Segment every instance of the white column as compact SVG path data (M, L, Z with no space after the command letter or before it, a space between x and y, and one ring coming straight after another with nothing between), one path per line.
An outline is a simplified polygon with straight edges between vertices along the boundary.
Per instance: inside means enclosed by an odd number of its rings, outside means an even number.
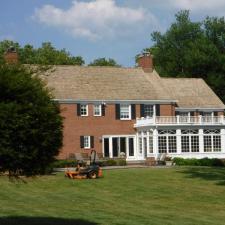
M147 158L149 155L149 131L147 131Z
M199 129L199 153L204 153L204 144L203 133L203 129Z
M221 129L221 142L222 152L225 153L225 129Z
M153 153L155 156L156 158L158 154L158 133L157 129L154 129L153 132Z
M112 158L113 158L112 147L112 137L109 137L109 157Z
M176 133L177 139L177 154L181 154L181 129L177 129Z

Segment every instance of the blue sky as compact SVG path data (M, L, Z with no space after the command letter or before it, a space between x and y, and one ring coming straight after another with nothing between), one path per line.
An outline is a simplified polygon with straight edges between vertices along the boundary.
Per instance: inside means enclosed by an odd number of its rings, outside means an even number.
M200 20L208 16L225 16L225 0L127 0L1 0L0 5L0 13L1 17L0 28L0 40L9 39L16 41L23 45L28 43L38 47L44 42L49 41L58 49L64 48L69 51L72 55L81 55L87 63L96 58L103 57L109 57L113 58L120 64L124 66L134 66L134 58L143 48L148 47L152 44L150 35L153 30L164 32L174 20L174 14L181 9L191 9L191 18L194 20Z

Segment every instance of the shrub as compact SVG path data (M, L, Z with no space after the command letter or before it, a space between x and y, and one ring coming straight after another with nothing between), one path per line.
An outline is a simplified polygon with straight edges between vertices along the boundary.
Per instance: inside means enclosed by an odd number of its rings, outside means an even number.
M176 157L178 158L174 158L173 161L176 165L181 166L185 166L183 165L188 166L216 166L221 167L225 166L225 164L223 160L215 158L211 159L207 158L197 159L193 158L189 159L180 158Z
M75 160L59 160L55 161L52 165L53 168L59 168L72 167L76 167L77 165L77 161Z
M121 159L117 160L117 165L120 166L126 166L126 164L127 164L125 159Z
M116 160L110 159L106 161L105 161L104 165L107 166L116 166L117 164Z

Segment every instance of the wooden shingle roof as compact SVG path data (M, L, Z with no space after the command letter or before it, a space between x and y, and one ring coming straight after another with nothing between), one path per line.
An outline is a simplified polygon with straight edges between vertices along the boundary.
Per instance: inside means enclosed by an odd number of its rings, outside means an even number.
M202 79L176 78L162 78L154 71L151 73L146 73L140 68L129 68L107 67L101 67L67 66L54 66L51 70L43 74L41 78L45 80L50 88L52 89L55 99L64 100L68 99L71 100L146 100L160 100L173 101L178 100L177 104L179 107L194 108L225 108L224 104L222 102Z

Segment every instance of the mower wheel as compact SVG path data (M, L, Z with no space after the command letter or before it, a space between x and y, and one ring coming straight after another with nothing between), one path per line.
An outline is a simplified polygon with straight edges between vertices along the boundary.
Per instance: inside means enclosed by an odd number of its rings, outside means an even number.
M96 179L97 177L97 172L93 171L89 173L88 176L90 179Z

